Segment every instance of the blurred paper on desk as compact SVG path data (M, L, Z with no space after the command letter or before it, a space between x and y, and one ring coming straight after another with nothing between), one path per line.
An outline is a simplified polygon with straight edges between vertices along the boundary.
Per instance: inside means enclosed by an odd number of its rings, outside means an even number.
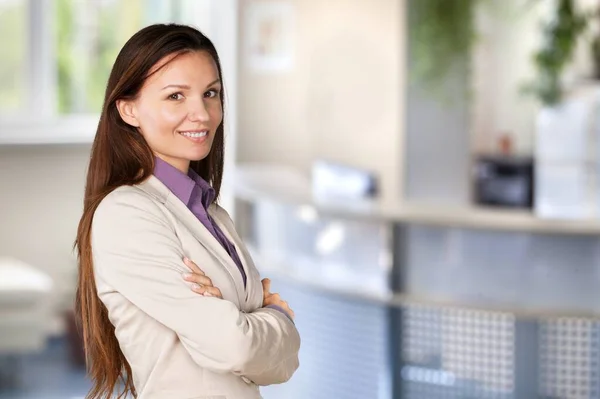
M313 194L316 198L321 199L354 200L358 199L362 200L371 199L377 195L377 182L375 176L371 173L365 170L321 160L313 162L312 173L312 188Z

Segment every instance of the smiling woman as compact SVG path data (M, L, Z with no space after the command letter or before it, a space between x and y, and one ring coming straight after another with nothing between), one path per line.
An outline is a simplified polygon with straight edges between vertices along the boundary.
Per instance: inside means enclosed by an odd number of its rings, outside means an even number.
M297 369L300 338L293 321L294 313L278 294L271 293L269 279L262 279L227 212L218 204L224 165L223 81L219 57L213 43L199 31L189 26L173 24L155 24L140 30L123 46L111 71L89 165L84 200L84 211L79 224L76 243L79 260L77 308L82 327L88 367L93 384L89 399L109 398L120 379L125 385L120 397L130 393L139 399L186 398L260 398L259 386L286 382Z

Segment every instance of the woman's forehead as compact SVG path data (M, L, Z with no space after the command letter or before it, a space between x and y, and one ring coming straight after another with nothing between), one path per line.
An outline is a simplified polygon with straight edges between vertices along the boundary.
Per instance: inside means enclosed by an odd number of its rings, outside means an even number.
M187 53L170 55L165 57L155 64L150 71L150 75L147 80L145 85L150 85L166 83L167 84L207 84L219 79L219 75L216 63L211 55L204 51L195 51Z

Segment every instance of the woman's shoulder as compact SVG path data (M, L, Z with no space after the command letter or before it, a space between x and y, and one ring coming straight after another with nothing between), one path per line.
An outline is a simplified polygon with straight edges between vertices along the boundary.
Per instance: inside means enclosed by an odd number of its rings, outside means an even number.
M113 217L118 218L128 214L136 214L153 213L158 214L162 213L160 209L159 202L149 193L137 186L125 185L117 188L112 191L104 197L96 209L94 219L98 217Z
M100 202L100 206L108 206L121 203L136 204L143 204L147 203L152 202L152 196L138 187L134 185L123 185L113 190L103 198L104 199Z

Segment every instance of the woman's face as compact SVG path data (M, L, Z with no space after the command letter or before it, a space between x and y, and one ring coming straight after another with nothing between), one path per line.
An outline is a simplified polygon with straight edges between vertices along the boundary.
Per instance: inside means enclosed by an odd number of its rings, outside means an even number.
M151 75L145 82L136 99L129 101L122 100L117 103L120 114L127 123L138 128L155 155L187 174L190 161L202 160L209 154L216 131L222 122L223 114L220 97L222 88L216 64L209 53L201 51L182 54L176 57L169 56L158 62L151 71Z

